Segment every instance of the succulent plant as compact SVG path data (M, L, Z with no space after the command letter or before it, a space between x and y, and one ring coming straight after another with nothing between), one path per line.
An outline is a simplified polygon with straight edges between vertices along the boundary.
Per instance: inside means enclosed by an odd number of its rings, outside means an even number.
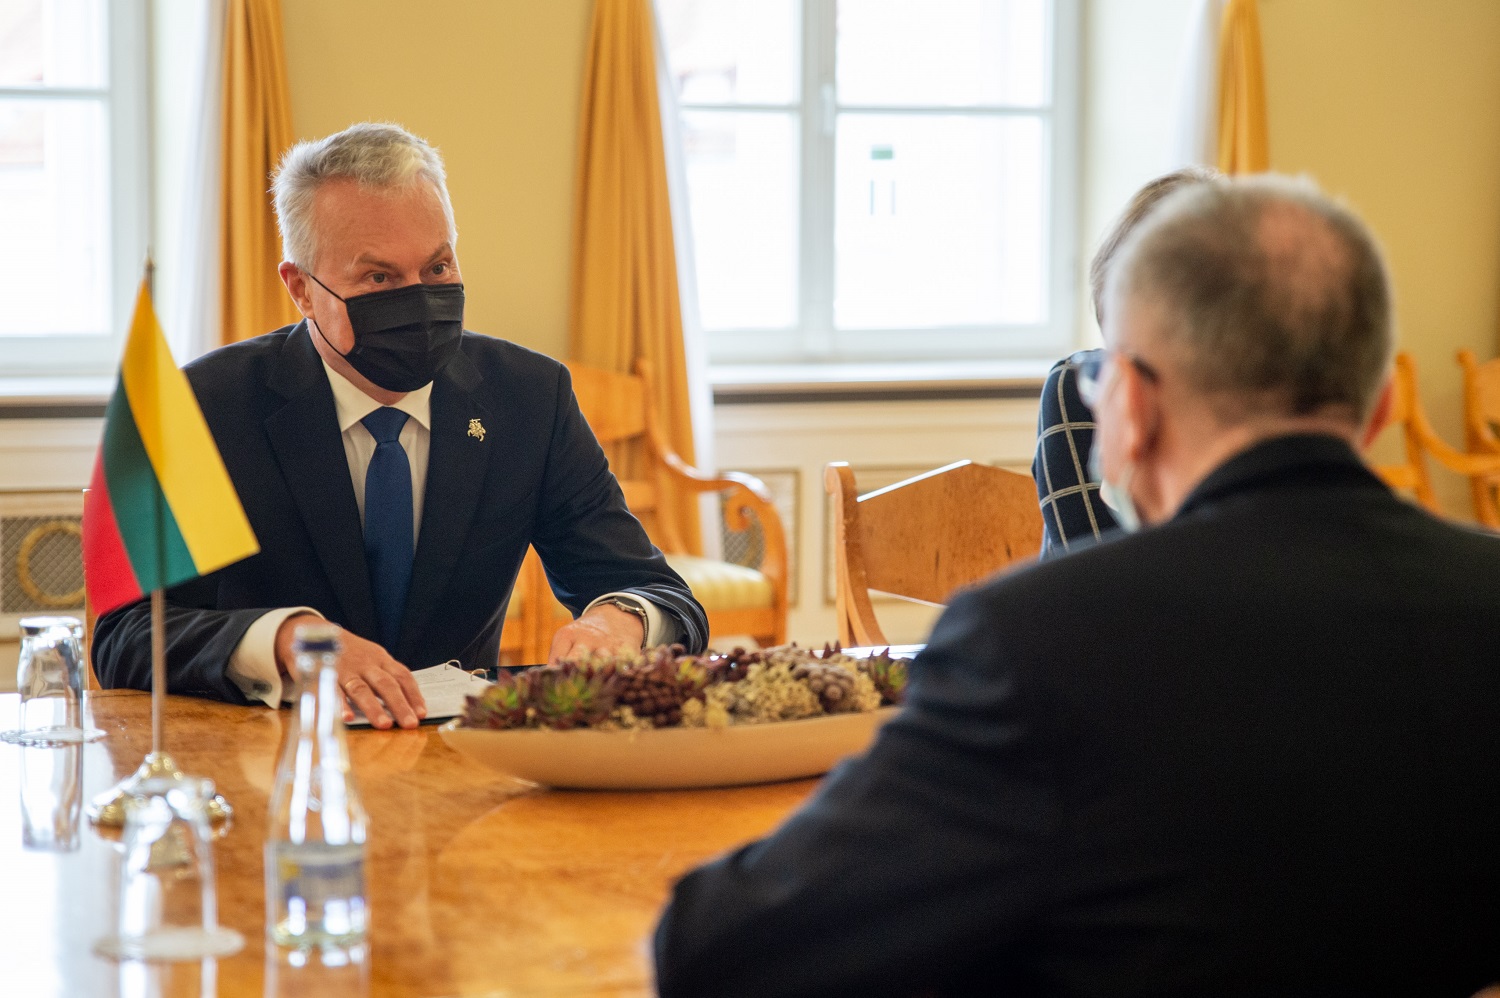
M904 702L908 678L908 665L905 659L892 658L889 654L889 650L885 649L865 659L857 660L859 668L871 678L885 703L898 705Z
M617 675L615 669L565 662L555 666L544 666L529 670L529 700L538 721L545 726L560 730L596 725L608 718L616 702Z
M823 710L827 713L842 713L856 710L855 691L855 676L853 672L839 665L814 661L796 665L792 671L792 676L806 684L809 690L817 695Z
M526 727L529 702L530 675L525 672L515 675L502 669L496 682L484 689L480 695L466 697L466 708L464 714L464 726L497 729Z
M563 730L585 727L628 729L682 725L691 727L770 722L878 709L883 703L901 704L907 684L907 663L882 652L866 660L846 655L837 643L829 643L820 653L793 645L690 656L679 644L626 652L585 651L555 666L540 666L514 675L507 673L478 697L469 697L463 719L464 726L487 728L545 727Z
M676 663L676 680L683 693L685 699L697 698L701 699L706 688L714 684L734 681L741 677L737 675L731 676L730 663L721 656L705 655L696 657L692 656L681 656Z
M686 699L699 693L707 681L707 672L691 665L694 659L683 654L685 650L679 645L649 649L639 661L620 671L617 696L620 703L631 708L634 717L649 722L651 726L661 727L679 724L682 719L682 707Z

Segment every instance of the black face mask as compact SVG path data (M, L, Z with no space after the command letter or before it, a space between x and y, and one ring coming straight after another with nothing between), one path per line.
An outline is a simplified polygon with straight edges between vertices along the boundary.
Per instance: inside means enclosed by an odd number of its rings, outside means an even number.
M345 304L356 345L344 356L356 371L383 390L404 393L413 391L431 382L449 363L460 347L465 299L463 284L414 284L343 299L309 272L308 276ZM309 322L323 336L315 321L309 318Z

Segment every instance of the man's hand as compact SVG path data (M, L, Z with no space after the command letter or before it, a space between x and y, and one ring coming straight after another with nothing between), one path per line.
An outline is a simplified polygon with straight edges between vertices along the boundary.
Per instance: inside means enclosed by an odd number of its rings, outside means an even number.
M352 721L356 706L376 728L388 729L394 719L402 728L415 728L426 714L425 702L409 669L392 658L381 646L341 629L342 652L337 669L339 686L345 698L344 721ZM288 618L278 629L275 644L277 665L283 676L292 676L295 670L293 646L295 628L298 623L324 623L322 619L311 615L301 614Z
M641 649L644 639L644 623L638 616L609 604L601 604L589 610L577 619L557 631L552 642L548 659L549 664L557 664L561 659L586 650L633 652Z

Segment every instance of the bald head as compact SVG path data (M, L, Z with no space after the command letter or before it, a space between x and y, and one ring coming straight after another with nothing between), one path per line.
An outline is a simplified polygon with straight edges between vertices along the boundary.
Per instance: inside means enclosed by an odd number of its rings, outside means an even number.
M1122 245L1106 289L1107 313L1129 308L1151 314L1142 342L1128 345L1174 371L1227 423L1258 415L1335 417L1362 424L1377 400L1394 344L1388 283L1380 254L1368 230L1351 212L1322 195L1312 183L1274 176L1195 185L1168 197Z

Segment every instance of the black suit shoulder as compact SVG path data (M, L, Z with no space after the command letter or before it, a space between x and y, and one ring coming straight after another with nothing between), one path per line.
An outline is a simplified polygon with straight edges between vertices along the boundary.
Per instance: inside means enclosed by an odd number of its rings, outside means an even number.
M289 337L298 333L303 324L297 323L242 341L219 347L188 363L183 369L192 382L208 384L245 384L247 378L254 382L264 383L280 357Z
M461 342L461 351L479 370L483 376L522 381L553 381L565 371L564 365L553 357L505 339L465 330Z
M262 421L284 402L283 394L270 389L277 372L282 367L288 341L293 336L305 335L302 325L298 324L215 349L187 364L183 369L216 438L236 427L259 427ZM221 451L227 441L220 439Z

